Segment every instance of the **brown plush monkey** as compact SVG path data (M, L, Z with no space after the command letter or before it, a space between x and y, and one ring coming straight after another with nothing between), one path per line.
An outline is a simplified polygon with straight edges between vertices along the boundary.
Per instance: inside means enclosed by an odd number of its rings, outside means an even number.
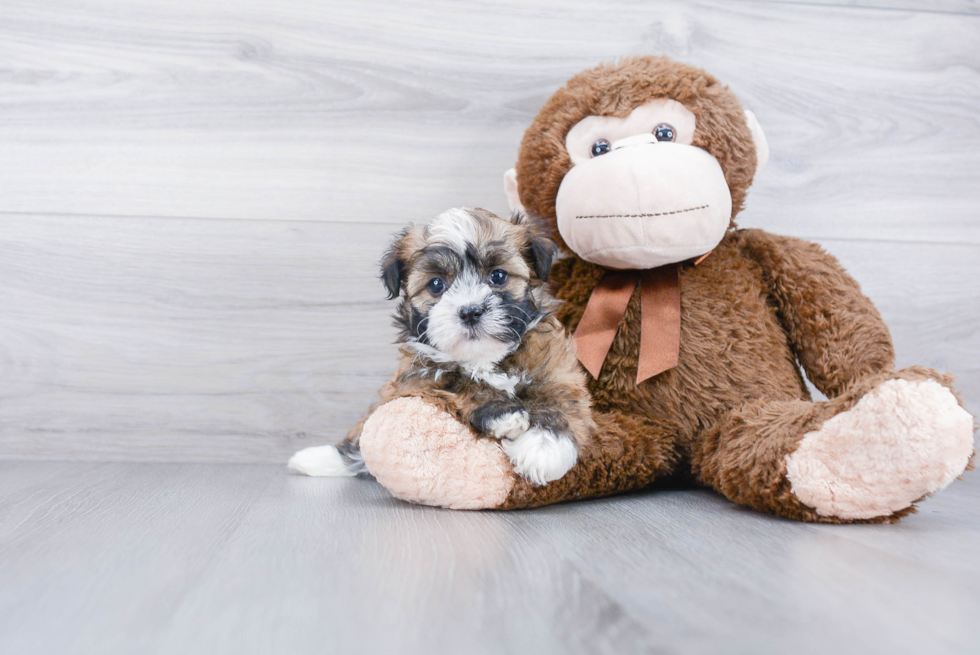
M399 398L380 407L365 423L359 447L370 472L396 496L415 502L457 508L520 508L641 488L666 475L688 476L737 503L793 519L818 522L891 521L913 511L915 502L949 484L969 466L973 453L974 422L951 391L951 378L927 368L896 369L890 336L876 309L834 259L813 243L734 227L753 177L769 155L761 127L725 86L703 71L659 57L636 57L580 73L549 99L523 137L516 168L504 177L511 204L545 220L567 256L554 264L550 286L563 303L556 315L577 339L579 357L587 370L598 432L576 466L560 479L539 487L514 474L497 441L476 437L464 426L419 398ZM799 368L829 400L812 402Z

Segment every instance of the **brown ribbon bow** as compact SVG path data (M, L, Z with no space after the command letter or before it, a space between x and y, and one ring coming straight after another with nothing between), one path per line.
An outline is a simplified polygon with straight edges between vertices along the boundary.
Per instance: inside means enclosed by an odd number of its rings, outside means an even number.
M594 378L598 377L637 284L640 283L641 317L641 330L636 384L677 366L680 341L680 291L677 264L669 264L658 268L640 271L607 271L592 293L580 322L574 334L577 345L578 358ZM694 265L700 264L707 254L695 260Z

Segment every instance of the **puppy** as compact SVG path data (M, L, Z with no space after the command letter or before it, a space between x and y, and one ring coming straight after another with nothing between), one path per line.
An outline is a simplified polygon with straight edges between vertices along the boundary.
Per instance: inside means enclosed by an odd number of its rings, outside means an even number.
M380 399L337 447L325 446L303 449L289 461L291 470L309 475L354 475L366 471L357 445L364 421L380 404L405 395L420 396L448 412L483 436L499 439L516 472L537 486L562 477L576 463L579 451L594 431L585 374L576 359L574 345L552 313L556 303L545 286L557 249L537 224L520 213L508 221L480 208L447 210L425 227L411 226L399 234L383 258L381 277L392 299L401 298L395 317L401 343L399 369L380 391Z

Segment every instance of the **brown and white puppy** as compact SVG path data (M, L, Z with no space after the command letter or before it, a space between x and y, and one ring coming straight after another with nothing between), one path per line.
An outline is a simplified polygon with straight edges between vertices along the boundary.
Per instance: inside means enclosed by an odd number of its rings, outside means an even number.
M556 304L545 286L557 249L539 225L519 212L509 221L480 208L450 209L425 226L410 226L398 235L382 262L382 278L391 298L402 298L394 318L400 330L401 355L398 371L380 392L380 404L403 396L420 396L454 415L481 435L499 439L516 472L538 486L560 478L577 462L578 452L594 431L585 375L576 358L574 344L551 313ZM357 446L365 415L340 445L309 448L295 454L288 464L292 470L310 475L353 475L366 471Z

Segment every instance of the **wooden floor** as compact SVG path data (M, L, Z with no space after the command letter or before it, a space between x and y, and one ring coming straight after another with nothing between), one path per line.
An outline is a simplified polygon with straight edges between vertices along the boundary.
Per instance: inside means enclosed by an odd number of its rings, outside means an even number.
M273 465L12 462L0 465L0 653L324 654L598 653L840 653L977 653L980 606L980 485L976 478L958 483L923 506L922 512L894 526L815 526L774 519L739 508L704 490L660 491L513 513L470 513L412 506L392 499L371 480L301 478Z
M663 54L704 67L730 85L765 128L773 157L750 193L740 224L819 241L851 271L892 328L899 365L929 365L955 374L967 408L980 415L980 8L979 0L660 0L344 1L4 0L0 5L0 653L674 653L980 653L980 475L971 472L898 526L801 526L739 509L708 492L673 490L509 514L450 513L393 502L372 480L306 480L286 475L283 462L297 448L335 441L361 413L393 366L393 331L375 265L391 233L410 221L424 222L450 206L475 205L505 212L501 174L514 163L520 136L546 98L575 72L626 54Z

